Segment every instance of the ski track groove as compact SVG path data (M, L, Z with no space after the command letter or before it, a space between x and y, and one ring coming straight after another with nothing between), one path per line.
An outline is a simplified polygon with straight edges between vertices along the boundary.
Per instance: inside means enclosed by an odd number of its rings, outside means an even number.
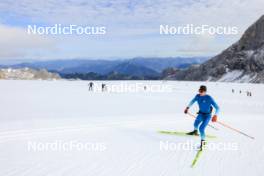
M129 121L124 121L126 122L117 122L113 123L89 125L85 126L65 127L44 128L40 129L22 130L16 130L4 131L0 132L0 143L2 143L12 139L15 140L18 138L20 139L26 137L38 137L44 135L57 133L76 132L87 130L91 130L103 128L110 128L122 126L128 126L138 126L138 124L144 124L144 121L140 122L136 121L133 121L133 122ZM159 123L159 121L152 121L152 123Z

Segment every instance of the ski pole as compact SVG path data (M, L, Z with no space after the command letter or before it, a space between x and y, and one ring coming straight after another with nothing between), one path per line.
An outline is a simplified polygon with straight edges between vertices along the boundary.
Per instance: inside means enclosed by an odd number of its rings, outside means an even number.
M195 119L196 117L196 116L188 112L187 114ZM220 130L219 129L209 124L208 125L208 126L216 130Z
M256 139L255 138L243 132L228 125L220 121L218 121L216 122L223 126L237 132L243 135L252 139Z

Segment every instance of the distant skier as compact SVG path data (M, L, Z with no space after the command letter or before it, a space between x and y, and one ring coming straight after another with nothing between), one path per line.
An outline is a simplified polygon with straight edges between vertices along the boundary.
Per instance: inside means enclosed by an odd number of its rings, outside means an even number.
M93 88L94 84L95 83L91 82L87 85L89 85L89 91L93 91Z
M103 83L102 86L102 92L103 92L107 90L106 86L107 85Z
M252 95L253 94L249 91L245 92L247 93L247 96L251 97Z
M205 129L208 124L212 118L212 122L216 122L217 120L217 115L219 111L219 107L211 96L206 94L207 89L206 86L202 85L199 89L199 94L196 95L191 101L184 111L185 114L187 114L190 107L196 102L198 103L199 107L199 112L197 113L198 115L194 123L194 130L186 134L191 135L198 135L198 128L199 130L200 135L201 139L201 143L200 148L201 150L205 142L205 137L206 137L205 133ZM213 110L212 105L215 109L215 114L211 119L212 108Z

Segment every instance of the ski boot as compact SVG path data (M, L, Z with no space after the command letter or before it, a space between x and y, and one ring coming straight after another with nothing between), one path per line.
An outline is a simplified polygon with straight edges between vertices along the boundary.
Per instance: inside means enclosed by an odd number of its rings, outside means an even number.
M193 135L198 136L199 134L198 135L198 130L194 130L188 133L185 134L189 135Z
M201 141L200 148L198 149L203 150L206 145L207 144L205 140L202 139Z

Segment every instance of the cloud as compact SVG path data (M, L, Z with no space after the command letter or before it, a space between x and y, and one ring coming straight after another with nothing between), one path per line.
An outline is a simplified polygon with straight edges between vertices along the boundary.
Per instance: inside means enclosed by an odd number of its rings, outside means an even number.
M103 25L107 26L108 32L104 39L97 40L85 37L81 39L75 36L65 39L59 36L56 40L56 44L61 50L54 54L45 44L46 39L41 39L38 42L47 53L39 54L33 53L33 51L37 51L31 41L28 47L27 52L21 50L13 53L22 53L34 56L44 55L51 57L62 55L64 57L71 56L79 56L81 50L82 56L93 57L100 57L101 54L112 56L120 55L124 56L129 55L159 55L168 55L187 54L200 52L207 55L222 50L238 39L246 29L250 25L263 14L264 0L217 0L132 0L51 0L40 1L30 0L21 0L17 1L5 0L0 0L0 22L9 26L24 27L28 24L52 25L56 23L65 24L96 25ZM188 36L184 38L171 36L165 38L159 35L159 24L185 25L186 24L202 25L204 24L216 26L222 25L227 26L234 26L238 27L239 35L233 36L223 36L220 43L216 38L207 39L202 36ZM99 51L101 50L108 51L103 53L87 52L90 51ZM118 52L121 47L123 52ZM31 39L35 42L39 39ZM64 44L68 41L72 43ZM68 52L67 56L63 54ZM30 52L28 49L33 48ZM161 43L165 43L166 47Z
M49 38L36 35L31 35L27 34L26 29L16 27L12 27L4 25L0 25L0 58L27 58L34 57L39 54L39 57L44 57L43 53L44 54L48 52L56 50L55 49L55 44L53 40Z
M190 22L215 24L224 23L228 24L236 22L242 23L243 26L245 22L251 22L260 16L263 12L264 0L254 0L250 1L246 0L221 0L217 1L213 0L143 0L88 0L47 0L43 1L27 0L22 0L14 2L10 0L2 0L0 3L0 11L5 13L7 17L15 17L26 18L32 22L55 23L70 23L89 24L94 23L116 25L125 25L132 26L165 23L185 23L186 21Z

